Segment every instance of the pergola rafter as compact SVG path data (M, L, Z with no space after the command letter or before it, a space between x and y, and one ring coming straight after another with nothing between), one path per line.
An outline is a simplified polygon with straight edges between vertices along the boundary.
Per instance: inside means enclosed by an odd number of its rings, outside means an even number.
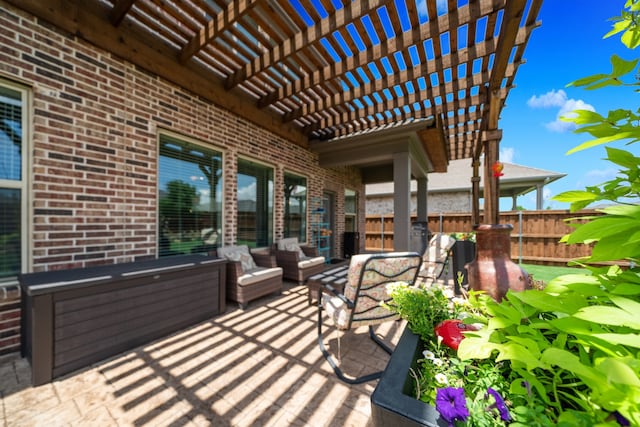
M450 159L478 157L483 150L487 132L497 128L497 121L513 83L543 0L381 0L298 2L283 0L183 0L179 2L156 0L65 0L64 5L36 0L9 0L23 9L183 87L301 146L307 146L310 140L322 140L400 121L434 118L442 125Z

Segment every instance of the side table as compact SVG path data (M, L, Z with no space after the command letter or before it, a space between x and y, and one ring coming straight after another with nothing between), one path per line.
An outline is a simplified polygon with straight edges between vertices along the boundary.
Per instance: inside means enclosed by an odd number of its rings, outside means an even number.
M308 290L308 302L311 306L313 298L312 295L317 294L319 288L325 284L329 284L336 289L342 292L348 279L349 260L345 260L344 262L330 265L327 269L320 273L311 276L307 279L306 283Z

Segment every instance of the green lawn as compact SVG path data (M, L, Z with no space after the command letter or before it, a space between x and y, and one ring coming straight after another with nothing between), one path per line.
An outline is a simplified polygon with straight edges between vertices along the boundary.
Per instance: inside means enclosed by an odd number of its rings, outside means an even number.
M555 277L567 274L588 273L588 270L582 268L559 266L551 266L527 264L522 263L521 266L528 273L533 276L534 280L541 281L546 283Z

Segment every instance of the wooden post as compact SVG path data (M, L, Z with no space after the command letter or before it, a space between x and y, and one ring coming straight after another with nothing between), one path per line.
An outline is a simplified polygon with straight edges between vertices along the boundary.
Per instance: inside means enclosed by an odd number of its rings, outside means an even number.
M498 121L501 104L501 98L498 90L489 92L489 105L487 129L483 134L482 138L484 153L484 222L487 224L499 224L499 177L494 177L492 167L499 159L499 143L502 137L502 131L498 129Z
M473 175L471 179L472 185L472 226L478 225L480 222L480 211L479 207L480 189L480 178L479 171L480 163L479 159L474 159L472 163Z

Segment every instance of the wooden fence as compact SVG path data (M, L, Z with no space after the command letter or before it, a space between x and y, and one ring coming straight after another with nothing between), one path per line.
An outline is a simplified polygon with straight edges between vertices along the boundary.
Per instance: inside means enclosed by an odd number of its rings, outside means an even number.
M569 260L588 255L591 249L590 245L568 245L559 242L562 236L572 231L572 227L567 225L565 220L590 215L599 215L599 212L592 210L584 210L577 213L571 213L567 210L542 210L538 211L516 211L504 212L500 214L500 223L513 225L511 236L511 256L514 261L533 264L560 265L565 265ZM393 250L393 215L367 215L366 220L365 243L365 251L372 252ZM450 233L463 233L472 232L471 214L433 214L428 216L428 228L431 233L439 232Z

